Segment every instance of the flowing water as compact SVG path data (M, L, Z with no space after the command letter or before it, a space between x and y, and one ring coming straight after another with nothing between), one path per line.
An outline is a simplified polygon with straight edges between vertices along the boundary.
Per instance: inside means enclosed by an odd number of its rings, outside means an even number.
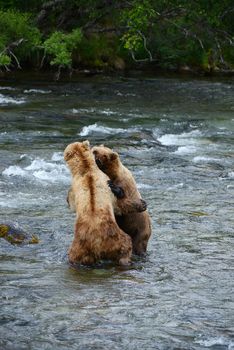
M234 256L233 251L234 215L234 89L233 80L201 80L133 77L128 78L99 77L95 78L83 78L76 82L51 83L44 80L6 81L0 83L0 195L0 222L13 222L39 237L40 244L15 246L2 239L0 241L1 300L0 317L0 349L5 350L32 350L150 349L192 349L234 350ZM70 181L70 174L63 160L63 151L66 145L74 141L89 139L92 145L103 143L119 152L123 162L133 173L143 197L147 202L153 225L153 233L149 244L147 256L143 259L135 258L131 267L124 269L110 265L76 270L70 267L67 261L67 251L73 237L74 214L69 211L66 204L66 196Z

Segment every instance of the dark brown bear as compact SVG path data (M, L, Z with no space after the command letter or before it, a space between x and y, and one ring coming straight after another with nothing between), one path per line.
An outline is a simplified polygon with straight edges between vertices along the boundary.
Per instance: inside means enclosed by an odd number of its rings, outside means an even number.
M132 173L122 164L118 154L110 149L102 145L93 147L92 150L99 168L108 176L114 185L123 189L123 198L119 198L117 202L122 207L124 207L125 202L141 200L141 196L138 190ZM133 245L133 253L139 255L143 255L146 253L148 241L151 235L151 223L149 215L147 211L139 212L128 213L120 215L116 214L116 220L120 228L125 232L131 236Z

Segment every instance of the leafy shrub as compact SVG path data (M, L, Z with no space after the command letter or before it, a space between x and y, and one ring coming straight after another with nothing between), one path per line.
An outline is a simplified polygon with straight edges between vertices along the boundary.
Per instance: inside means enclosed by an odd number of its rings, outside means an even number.
M145 35L149 30L150 25L151 27L151 21L155 15L155 11L151 5L147 0L140 1L136 0L137 1L133 1L133 5L131 9L124 11L122 15L122 22L127 24L127 30L122 37L122 41L125 49L126 49L135 54L143 55L147 55L149 52L146 47L146 39Z
M31 23L30 15L28 14L18 12L18 11L9 10L7 11L0 11L0 65L9 65L12 57L20 61L21 59L24 60L30 55L32 51L40 45L41 39L41 35L38 29L34 26Z
M72 54L73 50L77 47L80 42L82 38L82 31L78 28L69 33L66 34L60 31L55 31L43 44L44 50L45 48L45 53L51 56L50 64L55 65L61 67L72 67Z
M122 17L122 21L127 30L123 33L122 38L124 48L129 51L134 59L136 57L145 60L156 60L161 66L168 67L174 67L187 64L207 70L222 67L229 67L233 65L233 5L231 0L216 1L212 6L209 2L201 0L196 2L188 2L184 0L168 0L165 5L165 0L133 0L130 5L123 12Z
M8 67L6 66L10 65L11 61L11 59L8 55L4 54L1 54L0 57L0 67L3 66Z

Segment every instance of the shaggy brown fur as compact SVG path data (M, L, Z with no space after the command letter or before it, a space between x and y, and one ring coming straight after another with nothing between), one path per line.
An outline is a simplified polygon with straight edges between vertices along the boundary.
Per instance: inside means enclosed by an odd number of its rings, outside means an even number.
M118 154L110 149L102 145L91 148L95 157L96 161L101 170L106 174L115 185L119 186L123 189L125 194L124 198L117 200L118 206L123 209L126 201L136 201L142 198L137 188L136 183L131 172L122 164ZM147 211L142 212L128 213L120 215L116 214L116 220L120 228L125 232L131 236L133 245L133 252L138 255L142 255L146 252L148 241L151 235L151 223L149 215Z
M75 226L75 233L73 242L69 250L69 261L72 263L79 263L89 265L94 263L102 259L112 260L120 264L129 264L132 251L132 243L130 237L119 228L116 222L114 214L113 206L116 206L116 199L107 185L108 177L97 166L93 154L90 149L88 141L81 142L76 142L67 146L64 152L64 158L72 174L72 194L74 201L74 206L77 214Z

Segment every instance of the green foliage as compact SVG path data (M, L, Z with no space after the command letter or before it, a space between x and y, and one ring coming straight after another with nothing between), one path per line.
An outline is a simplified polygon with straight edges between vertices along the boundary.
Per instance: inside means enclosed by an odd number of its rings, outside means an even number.
M129 10L124 12L123 15L123 19L128 21L127 22L128 26L131 30L141 30L143 31L147 29L151 19L155 16L155 11L151 5L149 1L145 0L142 1L136 0L132 2L132 6Z
M43 44L46 54L49 54L52 58L50 62L51 65L55 65L63 67L71 67L72 63L72 54L73 50L77 47L80 42L82 38L82 31L78 28L67 34L59 31L54 32Z
M138 1L133 1L132 6L130 9L124 11L122 15L122 19L123 23L126 23L128 29L126 33L122 36L122 40L124 45L124 48L133 52L138 52L144 51L144 37L151 25L151 21L155 16L155 11L147 0L142 1L136 0Z
M165 0L150 0L142 2L139 0L134 0L128 8L123 12L122 21L126 24L127 30L122 37L124 48L140 58L147 57L150 50L151 55L161 66L168 67L172 66L175 67L186 64L207 69L218 67L227 67L233 64L232 54L233 48L233 39L232 34L234 30L234 24L233 20L234 8L231 0L217 1L213 4L205 0L193 1L189 2L184 0L168 0L165 4Z
M124 43L124 48L128 50L139 51L142 47L142 38L139 33L135 33L131 31L129 31L129 32L123 35L122 39Z
M35 46L40 44L40 33L38 29L31 24L30 19L30 15L22 13L15 11L7 10L9 11L0 11L0 31L1 39L6 45L10 43L19 39L23 38L28 45L29 46Z
M1 57L0 61L0 65L9 65L11 61L9 56L13 54L19 58L19 60L24 59L29 56L34 49L40 45L41 35L38 29L31 24L30 15L22 13L15 11L9 10L7 11L0 11L0 53Z
M0 66L8 67L13 65L18 66L25 62L35 62L35 57L39 59L38 51L42 55L43 48L51 66L70 67L75 63L95 67L105 67L112 64L116 57L128 57L128 63L132 65L132 59L136 61L149 61L161 67L171 67L175 68L186 65L205 70L224 69L234 68L234 50L233 41L234 23L233 19L234 11L233 0L219 0L215 1L199 0L125 0L121 1L115 0L72 0L68 1L40 0L0 0ZM42 13L40 11L45 4Z
M8 55L4 54L0 54L0 67L2 66L6 66L10 65L11 61L11 59Z

